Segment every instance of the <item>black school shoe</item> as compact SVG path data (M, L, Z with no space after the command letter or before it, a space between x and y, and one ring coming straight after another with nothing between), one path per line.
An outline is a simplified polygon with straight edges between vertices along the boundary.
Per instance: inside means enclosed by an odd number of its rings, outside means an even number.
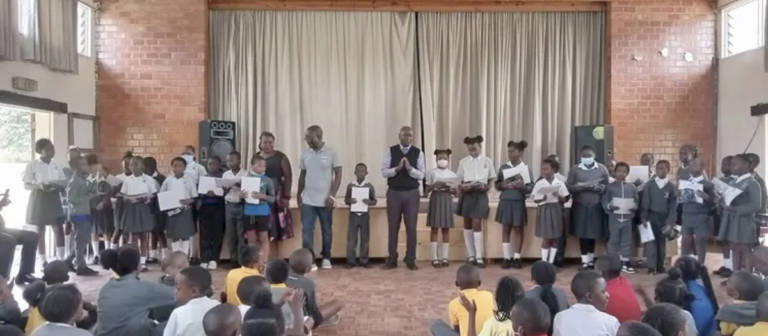
M350 263L346 263L344 267L348 269L352 269L356 267L357 265L358 264Z
M395 262L387 261L382 268L382 269L387 270L391 270L397 268L397 262Z
M410 263L406 263L407 268L412 271L414 271L418 270L418 268L414 262L408 262Z
M511 265L513 268L518 269L522 269L523 266L522 263L521 259L513 259Z
M510 269L512 266L512 260L510 259L504 259L501 266L502 269Z
M30 284L36 281L40 281L41 279L35 277L28 273L26 274L18 274L15 279L15 284L21 286L28 284Z
M76 269L76 275L81 276L98 276L99 274L98 272L85 266L81 266Z
M719 275L724 278L729 278L733 273L733 271L731 269L725 268Z

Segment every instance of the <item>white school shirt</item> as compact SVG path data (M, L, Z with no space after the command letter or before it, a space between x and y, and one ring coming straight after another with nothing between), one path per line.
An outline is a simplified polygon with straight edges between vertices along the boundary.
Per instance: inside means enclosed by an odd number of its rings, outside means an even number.
M197 187L199 181L199 177L207 175L207 171L205 167L195 161L194 161L186 166L184 173L184 177L188 179Z
M50 163L46 163L39 159L31 161L27 164L22 176L22 180L25 184L28 191L36 188L33 186L39 186L44 183L48 183L54 181L62 181L67 179L62 169L55 161L51 160Z
M137 177L133 175L125 177L122 184L121 188L120 193L130 196L146 194L153 194L157 193L158 189L157 182L150 176L146 174L141 174L143 175Z
M577 303L569 308L556 314L553 324L553 336L615 336L621 323L613 316L597 310L593 305L589 305Z
M163 334L165 336L206 336L203 327L203 319L206 313L214 307L221 303L206 297L201 297L190 300L184 305L174 309L168 321Z
M554 175L556 179L562 182L566 182L567 181L567 177L558 172L554 174Z
M233 186L225 196L225 201L229 203L240 203L242 199L241 196L241 191L239 187ZM240 169L237 174L234 174L231 169L223 173L222 179L232 179L246 177L248 176L248 171L244 170L245 169Z
M541 188L546 187L555 186L559 186L558 194L562 197L570 195L564 182L559 180L555 176L551 184L546 178L542 178L536 182L531 193L534 199L540 199L543 197L538 192ZM541 205L552 203L559 203L559 198L555 197L551 194L544 195L544 201L538 204Z
M179 178L172 176L168 176L164 181L160 189L161 192L180 189L184 191L184 199L191 199L197 197L197 190L190 180L183 177Z
M444 181L447 180L453 180L454 182L448 185L454 185L458 183L458 177L456 173L447 168L444 169L440 168L434 168L427 173L426 178L426 184L431 185L440 180Z
M462 159L459 163L457 172L460 182L478 182L487 183L487 181L496 177L496 173L491 159L483 155L480 155L475 158L470 155Z

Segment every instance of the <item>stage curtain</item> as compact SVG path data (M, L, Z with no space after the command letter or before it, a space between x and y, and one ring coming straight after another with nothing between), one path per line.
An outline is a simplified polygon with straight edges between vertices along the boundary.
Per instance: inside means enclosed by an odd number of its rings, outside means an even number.
M387 146L396 143L398 130L403 125L412 125L420 138L420 125L416 98L415 13L385 12L238 11L211 11L210 17L209 113L211 118L236 121L238 125L237 146L243 153L244 161L258 151L258 136L263 131L275 132L277 148L288 155L294 168L294 193L298 174L299 154L304 147L303 134L308 125L319 124L323 129L326 143L337 150L343 165L344 175L341 193L345 190L344 185L354 178L353 171L356 163L363 162L368 165L368 177L382 197L386 190L384 181L379 172L383 152Z
M527 140L530 146L523 157L537 177L541 159L551 153L559 154L565 170L571 161L571 131L573 126L603 123L605 113L605 22L603 13L597 12L517 13L419 13L417 18L421 91L426 148L450 148L454 150L453 167L467 154L463 140L466 135L481 135L485 138L484 151L497 166L508 160L506 145L509 140Z

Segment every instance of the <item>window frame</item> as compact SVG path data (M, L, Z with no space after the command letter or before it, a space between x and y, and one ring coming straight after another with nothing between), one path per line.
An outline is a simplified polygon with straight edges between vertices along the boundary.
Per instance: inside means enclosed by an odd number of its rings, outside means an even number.
M94 16L95 8L87 3L82 1L78 1L77 10L77 49L78 55L85 57L93 57L93 38ZM81 8L86 8L88 12L86 20L88 21L84 28L84 32L81 34L81 17L80 12ZM81 35L86 34L85 38L87 41L85 47L81 46Z
M735 0L721 7L719 13L719 36L720 58L726 58L744 53L753 50L761 48L765 45L765 6L768 6L768 0ZM728 48L729 39L728 38L728 13L731 11L753 2L756 2L758 7L758 17L756 37L757 44L754 47L750 48L730 54Z

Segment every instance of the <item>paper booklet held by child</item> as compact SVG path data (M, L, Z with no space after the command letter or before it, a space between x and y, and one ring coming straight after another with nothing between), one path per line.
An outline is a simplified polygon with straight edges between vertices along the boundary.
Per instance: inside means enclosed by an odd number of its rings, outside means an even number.
M655 240L655 237L652 230L650 222L646 221L643 225L639 225L638 230L640 237L641 243L646 243Z
M255 192L257 193L260 192L261 186L261 178L257 177L242 177L242 183L241 189L247 194L245 199L247 203L252 204L259 204L260 200L252 197L252 193Z
M516 176L520 176L525 184L531 183L530 175L528 169L526 165L520 164L518 166L502 170L504 180L516 177Z
M203 176L199 178L198 189L198 194L205 195L210 191L213 191L216 196L224 196L223 188L216 186L219 184L216 180L222 180L213 177Z
M620 214L625 215L631 214L633 209L635 208L635 202L633 198L624 198L614 197L612 200L612 205L619 208L613 212L616 214Z
M743 192L742 190L729 185L721 180L716 178L712 180L715 190L723 199L726 205L729 206L733 200Z
M350 209L351 212L368 212L368 205L363 202L365 200L369 198L370 192L370 188L352 187L351 193L351 197L357 201L351 204Z

